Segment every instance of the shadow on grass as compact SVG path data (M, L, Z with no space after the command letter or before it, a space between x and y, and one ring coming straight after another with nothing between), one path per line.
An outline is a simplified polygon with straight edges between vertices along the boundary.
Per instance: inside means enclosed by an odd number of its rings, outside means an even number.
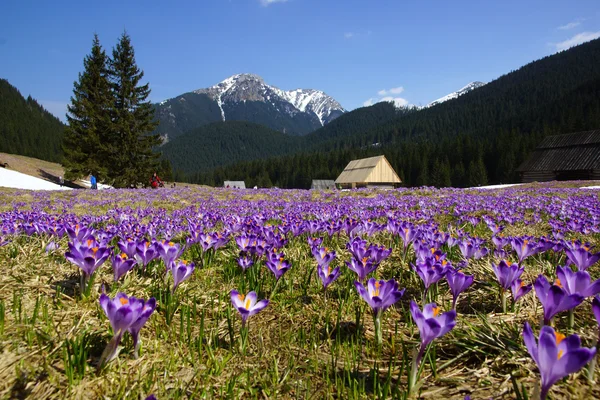
M392 398L400 398L400 393L402 393L402 388L398 386L399 383L397 377L388 377L388 367L383 365L376 370L372 368L368 371L360 371L357 369L346 366L343 368L337 368L330 373L329 377L335 387L339 389L341 385L352 392L357 390L371 398L379 397ZM345 393L338 393L338 398L345 398ZM382 396L384 392L386 396Z
M339 323L331 327L328 332L326 327L320 328L320 336L321 340L325 340L330 339L335 340L341 342L351 342L364 341L364 329L362 325L358 326L355 321L340 321Z
M10 390L10 399L25 399L29 397L34 387L39 383L44 381L48 378L48 374L42 371L36 375L33 379L29 379L29 374L25 371L17 371L17 378ZM36 383L31 385L30 383Z
M37 171L43 179L49 181L58 185L61 185L59 176L57 176L46 171L42 169L38 169ZM69 181L65 180L62 185L63 186L70 188L77 189L83 189L84 187Z
M80 279L79 274L74 274L67 277L67 279L52 282L51 286L55 291L66 295L72 298L80 294Z

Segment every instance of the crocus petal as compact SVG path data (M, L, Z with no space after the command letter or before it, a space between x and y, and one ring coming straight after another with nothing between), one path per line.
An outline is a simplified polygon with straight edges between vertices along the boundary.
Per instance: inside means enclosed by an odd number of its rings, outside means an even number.
M526 347L530 355L533 359L536 364L539 365L538 352L538 346L532 330L530 324L527 322L525 322L523 332L523 336Z
M594 314L599 327L600 327L600 296L596 296L592 301L592 310Z

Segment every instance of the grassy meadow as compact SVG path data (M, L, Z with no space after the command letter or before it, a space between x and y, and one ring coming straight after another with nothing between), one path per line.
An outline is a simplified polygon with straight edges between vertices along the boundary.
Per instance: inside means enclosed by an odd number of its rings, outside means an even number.
M499 286L491 265L503 260L519 261L509 243L497 250L490 225L500 227L502 237L539 241L543 236L555 246L523 259L523 283L532 284L541 273L554 283L557 267L568 264L563 244L578 241L593 249L600 241L597 227L600 209L597 192L565 186L537 185L492 191L423 188L388 191L319 192L284 190L235 190L200 188L51 192L0 191L0 398L66 399L144 399L153 393L158 399L221 398L384 399L388 398L461 399L530 399L539 394L540 374L522 339L523 324L529 321L537 338L543 319L543 310L534 289L514 303L506 291L507 311L503 312ZM453 297L444 278L433 284L424 296L424 283L411 265L418 262L414 243L407 244L391 227L390 221L412 224L424 246L434 247L456 268L474 277L474 283L457 298L455 327L428 346L420 364L419 380L409 389L408 379L421 339L408 307L412 299L420 306L434 301L444 313L452 309ZM81 270L64 256L73 240L64 229L78 226L93 229L94 240L119 255L118 240L170 242L184 249L178 258L195 264L194 272L173 291L173 276L159 256L142 267L141 262L115 282L110 256L95 272L82 293ZM353 256L347 246L353 236L392 250L367 277L394 279L405 292L400 299L381 314L382 345L377 344L372 311L354 287L358 276L346 266ZM101 355L113 336L111 324L99 302L102 292L112 298L119 292L142 299L156 298L156 308L141 331L139 358L135 358L132 336L124 333L117 358L100 366ZM600 399L600 372L587 366L554 384L550 399ZM574 309L572 327L567 312L559 312L552 320L553 327L565 334L579 334L583 347L595 347L599 331L588 297ZM267 256L251 253L254 264L244 270L238 263L240 248L235 239L246 234L273 245L291 266L278 281L266 265ZM337 253L330 267L340 267L339 277L324 290L308 238L322 238L320 246ZM229 295L233 289L245 294L252 290L269 305L249 319L245 330ZM220 233L228 240L221 248L204 250L199 242L190 241L192 228L199 233ZM479 239L483 256L465 257L457 244L449 245L448 237L460 241ZM587 269L593 280L600 278L600 265L596 263Z

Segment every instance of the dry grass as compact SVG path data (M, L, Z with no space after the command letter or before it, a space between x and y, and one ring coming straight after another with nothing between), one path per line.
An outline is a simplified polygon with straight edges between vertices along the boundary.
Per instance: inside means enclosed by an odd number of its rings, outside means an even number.
M241 351L239 335L240 321L229 300L229 290L243 286L247 279L236 263L237 250L234 242L218 252L212 264L198 270L177 291L175 300L164 299L170 283L132 271L121 283L113 284L111 268L106 264L99 269L90 298L78 294L78 270L64 259L67 241L61 238L59 251L48 255L44 250L49 238L45 236L22 236L0 250L0 398L62 399L67 398L143 398L153 392L160 398L405 398L409 362L420 338L408 311L409 300L420 297L420 284L397 248L377 271L378 276L397 279L407 289L403 300L383 316L384 342L381 350L375 345L372 318L353 288L354 275L342 265L343 273L325 298L315 273L308 279L315 265L304 237L291 239L284 251L293 265L273 298L271 292L275 282L264 266L260 295L272 301L264 311L250 319L249 346L245 354ZM433 359L425 361L419 397L430 399L461 399L468 394L473 398L515 399L515 384L531 396L540 378L522 342L521 333L524 320L537 327L542 309L532 292L511 312L502 315L496 288L492 285L490 257L470 264L466 271L475 275L476 284L458 300L458 323L455 329L436 343ZM111 336L108 321L97 302L102 285L112 296L118 291L144 298L157 297L160 305L141 332L142 348L140 359L133 359L131 341L126 339L120 357L97 375L94 367ZM186 190L165 192L164 197L139 197L135 206L164 208L168 212L196 205L201 199L215 201L215 206L232 195L228 190ZM87 192L48 195L56 202L71 205L74 197L84 196L89 202L69 210L76 213L101 215L119 204L119 193ZM554 399L600 399L600 388L581 371L556 385L551 394ZM575 330L590 347L598 333L588 303L577 308ZM556 254L536 256L528 261L524 279L530 283L540 272L550 273L556 263ZM68 343L83 341L87 356L82 364L69 362ZM542 235L547 229L534 225L508 227L510 234ZM347 237L325 239L328 246L338 251L338 258L349 259L344 247ZM446 310L452 301L444 284L440 284L438 301ZM388 233L380 233L368 240L387 245L394 242ZM25 200L9 192L2 193L2 201L40 201L34 196ZM258 191L256 197L249 193L244 201L268 201L269 195ZM83 365L85 370L69 379L68 369ZM556 319L556 327L566 332L566 315ZM593 277L600 277L598 265L590 270ZM121 205L132 205L124 194ZM318 201L331 202L327 194ZM587 238L598 243L597 234ZM448 255L457 259L456 249ZM159 263L157 273L165 268ZM361 192L360 197L372 197Z

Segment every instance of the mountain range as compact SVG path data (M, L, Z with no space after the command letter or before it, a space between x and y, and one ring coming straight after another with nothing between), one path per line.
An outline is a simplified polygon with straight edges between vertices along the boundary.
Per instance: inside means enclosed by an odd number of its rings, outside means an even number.
M311 179L335 179L348 162L354 159L384 154L406 185L473 186L487 183L514 182L517 178L515 171L542 139L548 135L597 129L600 125L600 69L596 67L600 61L600 38L530 63L475 89L466 90L441 99L447 100L425 108L398 109L382 103L348 112L321 128L300 138L286 150L287 155L275 150L261 149L265 153L271 153L271 157L248 160L207 170L201 167L202 160L195 166L198 172L187 176L191 181L211 185L222 184L222 179L245 180L247 185L309 188ZM203 155L199 153L195 159L201 159ZM246 140L253 140L249 134Z
M267 84L260 76L252 74L236 74L211 87L192 91L155 104L155 118L160 122L155 132L160 134L165 142L172 140L188 131L214 122L243 121L261 124L271 129L292 135L304 135L324 126L347 111L334 99L321 91L312 89L298 89L286 91Z
M317 90L284 91L266 84L262 78L249 74L235 75L209 88L192 91L155 105L160 124L157 130L166 140L157 150L171 163L178 179L213 185L221 184L224 179L246 180L249 185L275 185L281 187L310 187L310 179L334 179L350 160L384 153L406 185L460 186L514 181L516 168L545 136L554 134L596 129L600 126L600 52L600 38L533 62L485 84L474 82L423 107L396 108L392 103L384 102L347 112L336 100ZM5 80L0 80L0 151L31 156L50 161L60 160L64 126L30 97L25 98Z

